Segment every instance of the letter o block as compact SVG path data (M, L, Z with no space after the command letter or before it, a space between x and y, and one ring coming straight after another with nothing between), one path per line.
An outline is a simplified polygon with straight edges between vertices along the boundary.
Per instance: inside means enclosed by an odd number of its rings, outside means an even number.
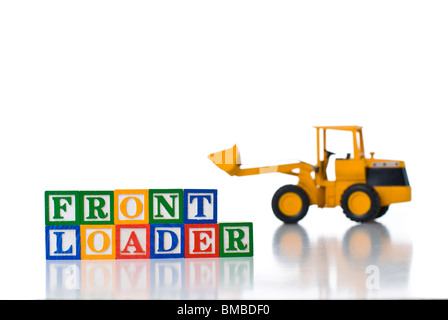
M81 225L81 259L115 259L115 225Z
M114 207L115 214L114 219L115 224L149 224L149 208L148 206L149 190L144 190L115 190L114 193L115 200Z

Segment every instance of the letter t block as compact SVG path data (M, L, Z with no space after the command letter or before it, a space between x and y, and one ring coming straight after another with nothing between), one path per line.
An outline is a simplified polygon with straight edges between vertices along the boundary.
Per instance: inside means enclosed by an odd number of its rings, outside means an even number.
M253 224L250 222L242 222L240 223L219 223L220 233L220 257L253 257Z

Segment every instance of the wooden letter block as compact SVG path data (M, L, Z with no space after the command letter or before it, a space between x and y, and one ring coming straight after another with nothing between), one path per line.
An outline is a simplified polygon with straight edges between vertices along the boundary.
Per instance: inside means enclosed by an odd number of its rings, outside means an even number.
M148 196L149 192L146 188L145 190L114 190L114 196L115 200L114 207L115 214L114 219L115 224L149 224L149 209Z
M184 224L150 224L150 258L184 258L185 254L184 241Z
M116 259L149 259L150 255L150 229L149 225L116 225Z
M183 189L149 189L149 223L183 223Z
M80 191L80 200L81 224L114 224L114 191Z
M80 258L81 247L80 244L80 226L73 226L63 225L61 226L46 226L46 260L79 260Z
M220 257L253 257L253 224L250 222L242 222L240 223L219 223L220 231Z
M185 258L192 258L215 257L219 257L219 224L185 224Z
M78 225L80 221L79 212L79 191L45 191L45 217L46 225Z
M115 225L81 225L81 259L115 259Z
M208 224L217 222L217 189L184 189L184 223L190 223L194 224L201 223L208 223Z

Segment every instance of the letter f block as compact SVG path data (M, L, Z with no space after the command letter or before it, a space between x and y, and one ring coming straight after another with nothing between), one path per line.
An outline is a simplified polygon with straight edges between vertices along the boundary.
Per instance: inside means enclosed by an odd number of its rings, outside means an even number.
M80 225L79 202L79 191L45 191L45 225Z
M253 224L250 222L242 222L240 223L219 223L220 233L220 257L253 257Z

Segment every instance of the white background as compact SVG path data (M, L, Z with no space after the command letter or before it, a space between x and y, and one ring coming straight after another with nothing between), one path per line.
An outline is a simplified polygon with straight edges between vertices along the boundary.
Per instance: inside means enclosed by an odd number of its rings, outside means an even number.
M255 230L254 289L242 297L271 298L267 292L275 292L277 263L270 247L264 250L265 241L270 246L272 235L281 224L273 215L270 208L271 195L283 184L296 182L294 178L277 174L240 178L230 177L218 169L207 159L207 154L239 144L243 163L254 164L296 159L315 164L315 125L360 125L364 127L366 152L375 151L375 158L405 160L413 192L413 202L393 206L381 222L392 235L412 243L412 261L406 288L392 297L448 297L446 240L447 213L446 204L447 158L445 109L448 103L448 5L446 1L267 1L261 0L189 1L4 1L0 2L0 182L1 211L0 238L0 298L45 299L44 190L107 190L133 188L218 188L218 221L253 221ZM313 239L338 236L353 225L338 208L322 210L312 207L301 224ZM298 297L323 297L313 292Z

